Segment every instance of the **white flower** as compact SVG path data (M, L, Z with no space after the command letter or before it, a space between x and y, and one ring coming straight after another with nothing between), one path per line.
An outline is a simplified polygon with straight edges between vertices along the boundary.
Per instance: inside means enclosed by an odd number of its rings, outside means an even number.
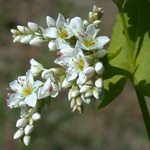
M109 38L106 36L100 36L96 37L98 32L98 30L96 30L93 24L89 24L91 25L88 25L86 31L84 32L83 30L79 31L78 30L79 37L78 35L79 41L77 41L77 46L78 46L83 49L86 50L92 50L97 49L95 50L101 49L103 48L105 44L109 42Z
M58 95L59 91L59 90L58 86L54 83L55 81L55 80L52 74L49 74L47 81L44 83L44 86L39 88L38 94L38 98L41 99L49 96L54 97L56 97Z
M73 53L70 55L62 55L60 59L61 63L65 66L67 67L66 74L66 80L68 81L72 81L76 79L78 76L77 83L78 84L84 84L86 82L87 78L87 76L83 73L85 68L87 68L89 64L88 64L86 59L81 49L77 47L76 46L74 51L72 48Z
M33 59L31 59L30 62L31 65L31 69L30 69L33 75L33 76L37 76L44 68L42 64L39 63Z
M19 103L22 101L24 101L28 106L35 107L35 106L37 102L37 95L36 93L39 87L43 84L42 82L37 80L38 81L34 82L33 76L31 72L32 71L28 71L25 76L18 77L18 80L16 80L10 83L10 88L17 93L13 93L9 98L8 101L8 106L12 108L17 107L19 107Z
M73 33L69 26L66 22L65 19L62 14L59 14L56 22L56 27L50 27L44 30L43 35L46 37L53 38L58 39L56 38L66 39L70 39L73 35Z

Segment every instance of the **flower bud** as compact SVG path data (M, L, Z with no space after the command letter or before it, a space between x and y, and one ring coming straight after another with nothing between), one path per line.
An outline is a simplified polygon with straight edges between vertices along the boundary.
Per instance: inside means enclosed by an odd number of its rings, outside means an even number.
M30 142L31 136L24 135L26 136L23 137L23 141L26 146L28 146Z
M19 31L15 29L11 29L11 31L10 29L11 33L15 35L20 34L20 32Z
M72 112L75 112L78 108L78 106L76 104L73 108Z
M52 17L48 16L46 18L46 22L48 27L52 27L56 26L56 22L55 21Z
M21 35L19 35L15 37L13 41L13 43L18 42L20 41L21 37Z
M71 100L70 107L73 108L74 107L76 102L74 98Z
M50 51L56 51L57 50L57 46L55 41L53 40L51 40L48 45Z
M83 72L87 77L87 78L91 78L94 74L94 72L95 72L93 67L89 67L85 68Z
M95 86L98 88L102 88L103 84L102 79L100 78L95 81Z
M67 81L66 78L65 78L62 84L62 88L66 89L72 86L72 82Z
M18 30L22 33L25 33L24 26L18 25L17 26Z
M89 12L89 14L88 18L90 23L94 22L93 21L93 13L91 12Z
M89 24L90 23L86 20L84 20L83 23L84 27L87 27Z
M20 129L15 133L13 138L16 139L17 139L21 138L24 134L24 130L22 128Z
M43 44L44 40L39 37L37 37L33 38L30 42L30 45L35 46L41 46Z
M80 93L84 93L85 92L91 88L91 86L85 85L84 84L80 90Z
M93 16L94 20L98 20L99 18L99 17L98 13L94 13Z
M28 121L26 118L22 118L18 120L16 124L16 127L21 128L25 127Z
M102 74L104 71L104 67L102 63L101 62L97 62L99 63L96 63L95 68L96 73L98 74Z
M99 93L98 89L94 87L93 90L93 96L97 99L99 99Z
M74 97L77 97L80 93L78 86L74 86L72 89L72 95L70 96Z
M32 116L32 118L34 121L38 121L41 117L42 116L38 113L34 113Z
M31 68L30 69L33 75L33 76L37 76L44 68L42 65L42 64L39 63L33 59L30 60Z
M37 32L39 30L39 26L35 23L31 22L28 22L28 26L30 29L31 30L34 32Z
M72 98L72 89L70 89L68 95L68 100L70 101Z
M91 98L86 98L85 100L88 105L91 101Z
M93 12L96 13L98 12L98 9L96 5L94 5L93 8Z
M21 39L21 43L26 44L27 44L32 40L33 36L34 35L26 35L25 37Z
M101 58L105 56L106 54L106 50L104 49L100 49L102 50L99 50L96 52L96 56L99 58Z
M27 125L24 130L25 134L25 135L29 135L33 130L34 126L32 125Z
M93 96L93 92L91 88L90 90L87 91L85 95L86 99L88 97L92 97Z
M77 97L76 100L77 105L80 106L82 105L82 102L81 97Z
M100 25L101 21L99 20L97 20L93 22L93 24L96 28L97 27Z

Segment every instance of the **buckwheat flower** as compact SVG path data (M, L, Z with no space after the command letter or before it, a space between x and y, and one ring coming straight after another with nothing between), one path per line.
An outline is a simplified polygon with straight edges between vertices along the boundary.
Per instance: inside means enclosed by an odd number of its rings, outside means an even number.
M85 50L98 50L103 48L105 44L109 42L109 38L106 36L100 36L96 37L98 32L98 30L96 30L93 24L89 24L91 25L88 25L86 31L84 32L83 30L79 31L78 30L79 37L78 35L79 41L77 41L77 46Z
M39 88L38 94L38 98L41 99L49 96L54 97L56 97L58 95L59 91L58 85L57 85L53 82L55 82L55 80L52 74L50 74L46 77L48 77L46 81L43 86Z
M39 80L35 81L34 82L33 75L29 70L26 74L26 76L22 76L18 77L18 80L16 80L10 83L10 88L16 93L11 94L8 100L8 105L10 108L14 108L19 107L19 103L22 101L24 101L27 105L31 107L35 107L35 106L37 102L37 95L36 93L38 89L43 83L40 81Z
M68 24L65 20L64 16L61 14L59 14L56 22L56 27L50 27L44 30L43 35L46 37L57 39L59 38L64 39L70 39L73 35L73 33Z
M87 77L84 73L84 69L86 69L89 65L81 49L77 47L75 47L75 50L73 55L69 56L66 55L61 57L61 61L67 66L66 75L66 80L68 81L72 81L76 79L78 76L77 83L78 84L84 84L86 82L87 78Z

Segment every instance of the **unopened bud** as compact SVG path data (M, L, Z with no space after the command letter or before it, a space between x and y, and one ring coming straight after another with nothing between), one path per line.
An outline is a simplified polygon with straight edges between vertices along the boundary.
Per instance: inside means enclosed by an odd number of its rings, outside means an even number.
M48 45L50 51L56 51L57 50L57 46L55 41L53 40L51 40Z
M89 14L88 18L90 23L94 22L93 21L93 13L91 12L89 12Z
M17 129L18 128L22 128L25 127L28 121L26 118L22 118L18 120L16 124Z
M43 44L44 40L39 37L37 37L33 38L30 42L30 45L35 46L41 46Z
M66 78L65 78L62 84L62 88L66 89L72 86L72 82L67 81Z
M52 17L48 16L46 18L46 22L48 27L52 27L56 26L56 22L55 21Z
M34 35L29 35L25 36L25 37L21 39L21 43L26 44L27 44L32 40L33 36Z
M87 78L91 78L94 74L94 72L95 72L93 67L89 67L85 68L83 72L87 77Z
M35 23L31 22L28 22L28 26L30 29L31 30L34 32L37 32L39 30L39 26Z
M23 141L26 146L28 146L30 142L31 136L24 135L26 136L23 137Z
M98 89L94 87L93 90L93 96L97 99L99 99L99 93Z
M70 96L74 97L77 97L80 93L78 86L74 86L72 89L72 95Z
M92 97L93 96L93 92L91 88L90 90L87 91L85 95L86 99L88 97Z
M34 121L38 121L41 117L42 116L38 113L34 113L32 116L32 118Z
M80 90L80 93L84 93L85 92L91 88L91 86L85 85L84 84Z
M70 89L68 95L68 100L70 101L72 98L72 89Z
M81 97L77 97L76 100L77 105L80 106L82 105L82 102Z
M11 33L15 35L20 34L20 32L19 31L15 29L11 29L11 31L10 29Z
M34 126L32 125L27 125L24 130L25 134L25 135L29 135L33 130Z
M99 63L96 63L95 68L96 73L99 74L103 74L104 70L104 67L102 63L101 62L97 62Z
M16 139L17 139L21 138L24 134L24 130L22 128L20 129L15 133L13 138Z
M100 78L95 81L95 86L98 88L102 88L103 84L102 79Z
M100 49L102 50L99 50L96 52L96 56L99 58L101 58L105 56L106 54L106 50L104 49Z
M83 23L84 27L87 27L89 24L90 23L86 20L84 20Z
M25 33L24 26L18 25L17 26L18 30L22 33Z
M97 27L100 25L101 21L99 20L97 20L93 22L93 24L96 28Z
M74 107L76 102L74 98L71 100L70 107L73 108Z

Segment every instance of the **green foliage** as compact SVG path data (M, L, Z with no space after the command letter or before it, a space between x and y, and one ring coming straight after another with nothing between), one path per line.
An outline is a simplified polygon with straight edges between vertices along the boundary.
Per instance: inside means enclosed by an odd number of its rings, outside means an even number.
M121 8L118 8L120 12L120 13L117 17L117 21L115 25L114 26L110 44L108 50L108 56L110 55L111 56L115 49L122 46L122 50L112 59L106 59L109 61L107 66L106 67L106 71L103 76L104 80L104 84L105 94L98 108L102 108L106 106L116 98L122 91L125 85L126 79L125 77L129 78L132 83L137 87L142 95L145 95L150 97L150 57L149 59L150 53L150 22L149 18L150 10L150 4L149 0L127 0L122 10L122 6L117 6ZM129 34L129 40L128 38L125 34L126 32L124 26L126 26L127 23L127 31ZM130 57L132 57L133 61L134 62L130 61ZM122 21L125 19L126 23ZM128 54L130 50L131 54ZM124 76L119 76L119 75L123 75Z
M99 109L103 108L109 104L111 102L122 92L126 82L126 78L124 76L116 75L117 76L113 76L112 78L104 80L104 84L105 90L103 99L100 104L99 107Z

